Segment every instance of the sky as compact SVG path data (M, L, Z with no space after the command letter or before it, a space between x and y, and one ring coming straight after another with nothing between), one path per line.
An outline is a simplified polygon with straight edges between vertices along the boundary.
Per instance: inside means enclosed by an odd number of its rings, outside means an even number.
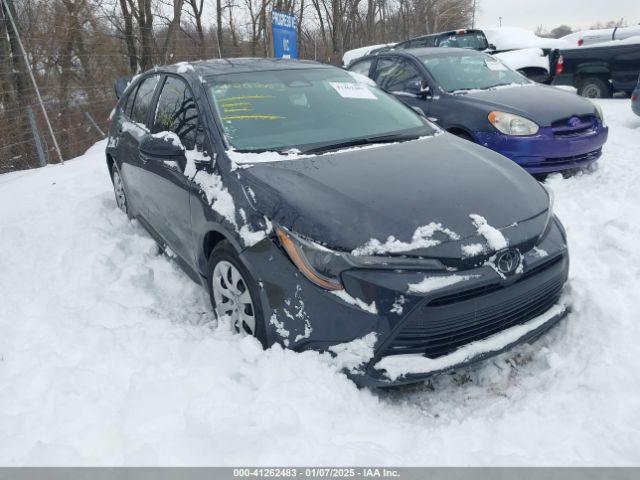
M475 26L489 28L499 26L499 17L502 16L502 25L526 28L534 31L538 26L543 25L547 30L562 24L566 24L576 29L585 29L598 22L605 22L623 17L629 26L640 23L640 0L497 0L477 0L480 9Z

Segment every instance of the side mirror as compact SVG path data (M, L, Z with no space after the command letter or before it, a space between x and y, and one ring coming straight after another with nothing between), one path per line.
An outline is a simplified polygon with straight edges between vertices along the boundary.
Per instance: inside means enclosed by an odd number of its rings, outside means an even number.
M167 135L149 135L145 136L140 145L140 152L148 157L155 158L162 160L167 160L174 159L177 157L184 157L185 153L184 148L175 135L171 135L167 133Z
M493 51L497 50L496 46L494 44L490 43L489 45L488 43L488 49Z
M410 93L420 98L424 99L429 97L431 93L429 85L423 80L418 79L408 83L406 87L406 92Z

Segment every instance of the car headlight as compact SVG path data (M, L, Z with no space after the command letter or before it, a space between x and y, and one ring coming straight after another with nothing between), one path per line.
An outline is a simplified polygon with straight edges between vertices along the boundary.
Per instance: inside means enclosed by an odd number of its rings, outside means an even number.
M606 125L604 116L602 108L598 103L592 102L596 109L596 114L598 118L599 118L601 122L603 127L607 126Z
M337 252L302 237L281 226L275 225L275 231L281 245L291 260L305 277L317 285L327 290L339 290L344 289L340 277L343 271L353 268L365 268L407 270L445 270L444 266L440 261L433 259L418 258L399 256L395 257L381 256L361 256L343 252Z
M513 114L497 111L489 112L488 118L491 124L503 134L516 136L535 135L539 130L539 126L529 119Z

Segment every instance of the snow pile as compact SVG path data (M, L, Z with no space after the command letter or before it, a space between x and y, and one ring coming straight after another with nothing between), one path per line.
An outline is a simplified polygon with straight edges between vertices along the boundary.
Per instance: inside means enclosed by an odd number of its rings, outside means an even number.
M389 236L385 242L375 239L371 239L364 245L353 250L351 253L356 256L371 255L377 255L391 253L401 253L419 249L426 248L437 245L442 242L432 237L438 232L443 234L452 240L457 240L461 237L457 234L439 223L431 222L431 223L417 228L412 236L412 239L408 242L401 241L393 236Z
M546 182L556 193L555 210L567 228L571 252L570 295L572 310L565 321L531 346L524 346L469 369L433 379L430 385L380 393L357 389L326 355L310 352L296 353L276 347L263 351L255 340L215 328L207 294L187 278L138 225L117 211L104 162L104 143L65 165L0 175L0 343L0 465L146 465L320 464L325 465L637 465L640 448L640 380L637 347L640 342L640 298L636 292L640 277L640 202L638 148L640 144L640 119L631 112L628 100L600 101L611 129L599 170L567 179L557 175Z
M366 363L374 356L374 349L377 339L377 335L374 331L365 336L354 340L350 342L336 345L328 349L336 355L335 360L338 368L348 370L353 372Z

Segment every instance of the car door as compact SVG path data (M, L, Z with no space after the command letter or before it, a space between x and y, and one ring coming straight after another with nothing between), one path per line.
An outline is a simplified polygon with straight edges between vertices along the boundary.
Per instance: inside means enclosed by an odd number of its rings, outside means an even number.
M185 173L186 157L176 158L156 157L144 155L141 158L145 172L145 190L148 196L149 222L162 241L191 266L193 247L189 197L191 180ZM163 82L152 117L150 135L161 136L169 133L177 135L185 149L193 151L196 147L199 119L198 111L194 97L189 87L182 78L169 74ZM166 141L171 141L168 136Z
M154 74L139 81L129 94L119 117L116 132L118 147L118 154L121 161L121 173L125 186L130 205L133 209L132 214L138 217L142 217L143 221L148 219L148 197L144 185L144 174L139 155L139 144L148 132L147 119L149 108L161 76Z
M620 47L609 47L616 50L611 61L611 76L613 87L617 90L625 91L630 93L635 87L637 77L640 70L640 46L636 45L627 45Z
M388 56L379 58L376 65L375 80L380 87L400 100L413 108L418 109L426 115L429 110L430 96L422 96L415 93L416 89L415 87L426 83L426 79L414 63L408 58L396 56Z

